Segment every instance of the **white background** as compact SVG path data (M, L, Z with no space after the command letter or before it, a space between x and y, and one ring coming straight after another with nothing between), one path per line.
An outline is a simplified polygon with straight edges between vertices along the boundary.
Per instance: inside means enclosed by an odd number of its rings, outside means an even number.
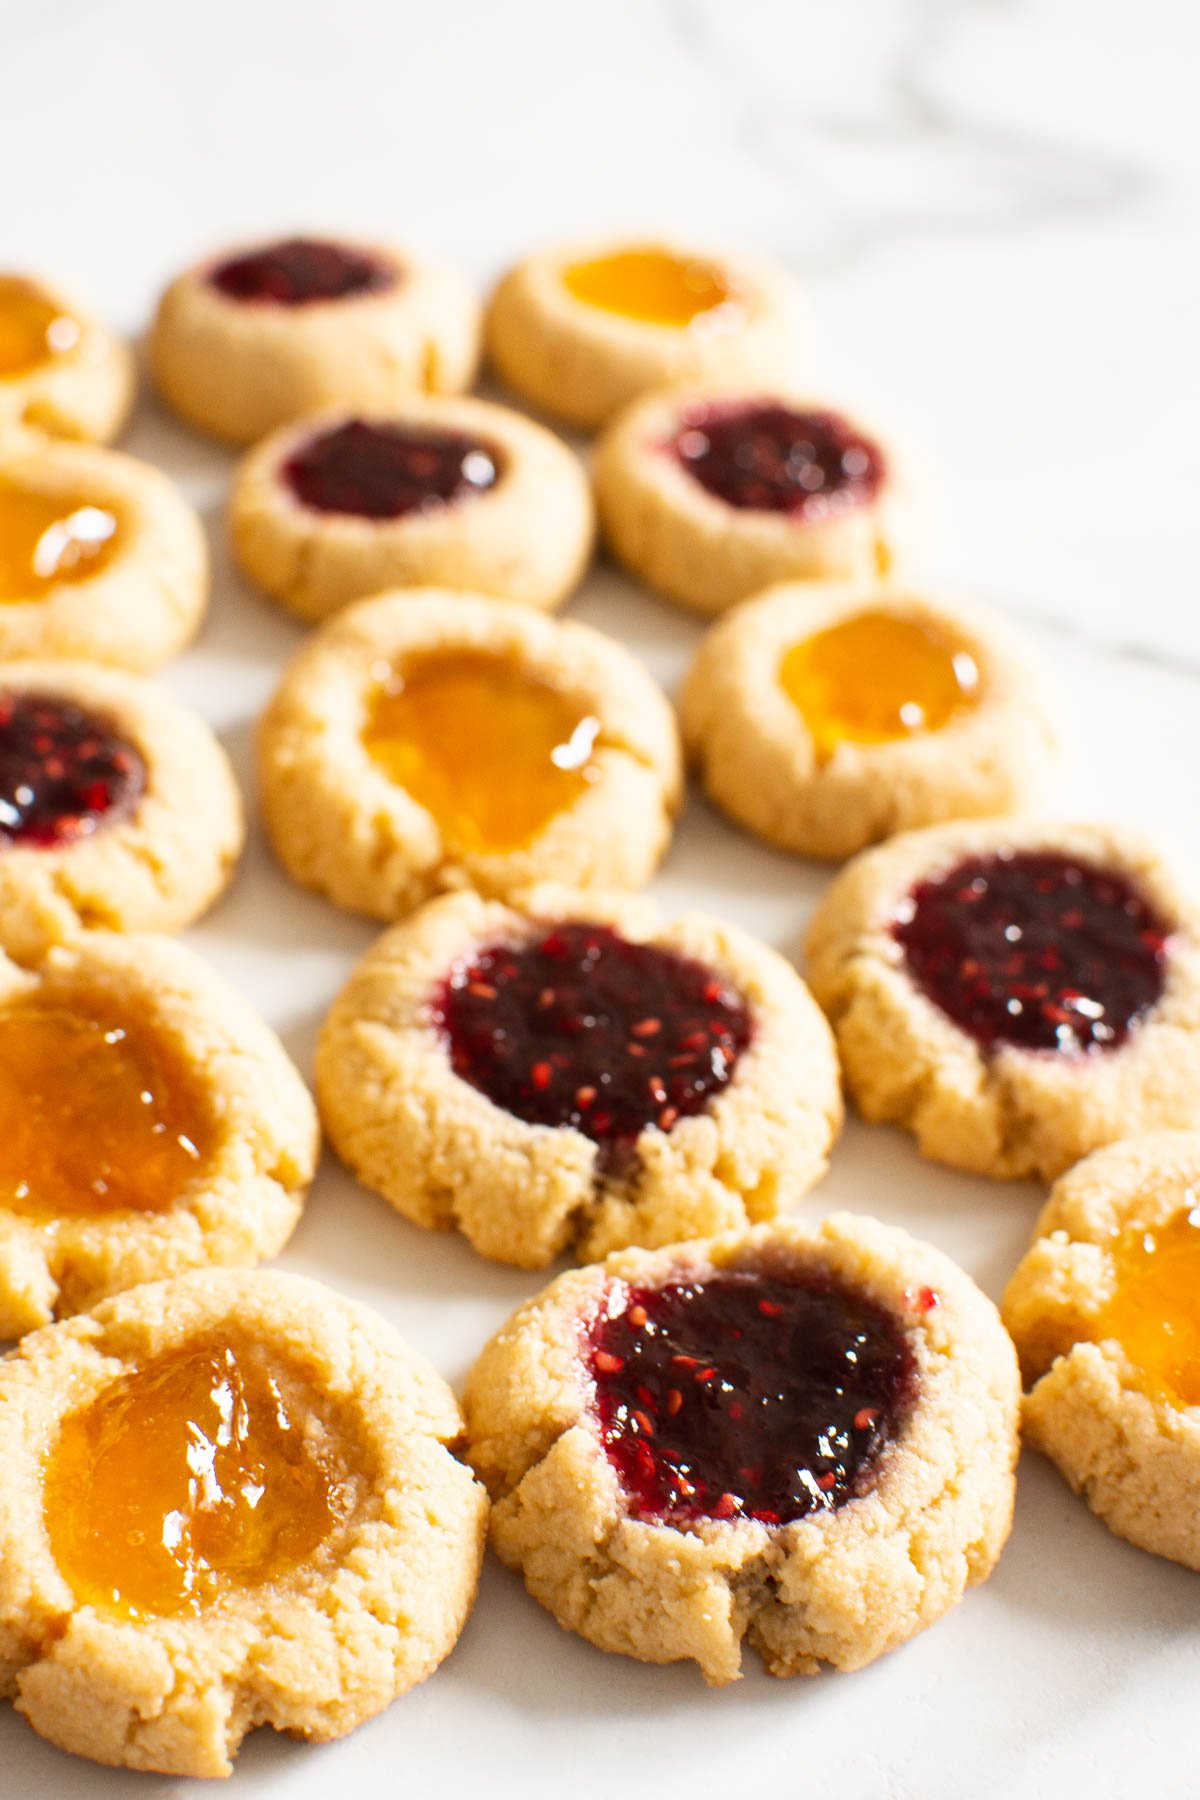
M759 249L793 266L810 290L812 387L883 413L920 447L941 491L936 579L1021 616L1058 677L1076 729L1060 807L1147 825L1199 863L1200 613L1195 589L1197 244L1196 29L1184 0L778 0L458 0L454 4L217 0L187 9L157 0L0 0L0 265L44 268L133 332L176 267L227 239L301 226L371 230L450 256L483 281L532 243L601 226L654 228ZM821 1796L821 1800L1017 1800L1195 1795L1198 1578L1113 1540L1040 1459L1025 1458L1014 1537L993 1580L934 1630L860 1675L775 1684L753 1668L738 1686L709 1694L691 1668L652 1669L602 1655L561 1630L493 1565L461 1645L438 1676L342 1744L318 1751L261 1733L245 1747L230 1791L281 1800L442 1795ZM378 1306L457 1383L485 1336L538 1282L406 1225L328 1163L285 1262ZM173 425L146 400L126 445L172 470L211 522L217 570L213 614L199 645L163 678L216 724L248 784L251 725L299 633L230 572L220 526L231 459ZM267 1013L307 1073L316 1023L372 928L288 887L255 835L234 891L190 938ZM955 1254L995 1296L1022 1249L1040 1194L923 1167L899 1135L851 1126L811 1206L852 1205L907 1225ZM665 907L699 903L747 925L793 955L825 875L738 835L693 798L657 889ZM165 1797L199 1785L104 1771L54 1753L0 1708L0 1795ZM599 568L570 610L629 640L672 687L699 635L695 625Z

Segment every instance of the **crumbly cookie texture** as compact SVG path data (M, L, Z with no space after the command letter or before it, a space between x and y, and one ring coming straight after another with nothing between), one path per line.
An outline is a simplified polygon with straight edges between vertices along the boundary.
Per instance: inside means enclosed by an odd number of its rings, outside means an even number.
M249 454L238 473L231 501L230 527L238 559L250 580L301 618L317 622L357 598L395 587L432 587L490 593L550 611L562 603L579 582L590 559L594 537L594 514L589 486L576 456L549 431L507 408L472 398L409 396L388 408L351 415L371 425L457 433L477 438L499 452L500 478L488 490L389 520L307 509L287 488L282 471L287 459L307 440L348 421L345 409L310 415L274 433Z
M486 350L494 370L516 393L554 416L586 429L596 428L638 395L666 384L718 380L751 384L791 379L804 337L794 281L780 270L743 255L718 255L673 243L656 241L636 244L606 242L553 247L526 258L505 274L491 297L485 321ZM739 312L714 325L704 319L690 327L666 326L614 313L574 297L563 282L564 271L578 263L628 250L660 252L715 269L735 292Z
M52 440L34 432L11 432L0 442L0 518L6 488L64 502L64 508L95 507L112 514L117 526L114 551L97 573L80 580L63 580L36 597L0 596L0 659L23 657L74 657L142 672L152 670L180 652L197 632L207 604L209 575L207 545L199 519L167 477L150 465L107 449Z
M1120 1341L1101 1335L1100 1315L1118 1283L1113 1247L1123 1232L1155 1232L1200 1202L1200 1131L1155 1132L1098 1150L1071 1169L1055 1185L1001 1303L1004 1320L1017 1346L1028 1391L1023 1410L1024 1439L1051 1458L1073 1488L1116 1534L1156 1554L1200 1570L1200 1524L1194 1500L1200 1472L1200 1411L1152 1390Z
M35 278L0 273L0 310L10 294L19 305L25 296L46 303L67 327L56 335L57 348L26 370L0 378L0 432L14 426L27 426L59 437L106 443L118 435L128 419L135 393L135 373L132 349L57 285Z
M786 583L739 607L705 636L688 673L679 705L685 745L707 794L722 810L769 842L801 854L842 860L879 839L951 818L968 818L1019 811L1044 797L1058 749L1054 701L1044 680L997 621L975 610L934 601L909 588ZM979 699L938 728L874 744L843 741L823 760L802 713L781 685L780 664L788 649L814 634L870 609L941 631L963 644L979 672Z
M592 475L606 544L637 578L664 596L703 614L719 614L769 586L787 581L866 581L892 575L911 563L922 535L920 489L907 452L873 425L860 427L885 457L885 476L874 497L812 524L773 510L736 507L706 491L669 448L690 413L732 402L780 404L802 410L829 411L828 402L785 391L709 382L647 393L622 410L605 429L596 446Z
M41 694L70 701L96 714L136 748L145 763L146 787L130 812L59 848L13 843L0 847L0 948L21 961L38 958L48 946L90 928L123 931L175 931L192 922L211 905L230 880L245 837L241 796L227 757L208 726L155 684L134 675L81 662L48 660L0 664L0 692Z
M508 895L544 879L558 879L580 888L631 889L647 881L665 850L682 794L681 756L674 716L660 689L627 649L581 623L549 620L526 607L481 596L423 589L390 593L355 603L322 626L296 654L263 718L258 740L265 824L280 861L295 879L349 909L393 920L438 892L470 886L492 896ZM386 775L365 750L362 735L375 686L407 658L442 652L479 651L505 659L561 692L600 722L592 764L597 776L524 847L502 852L451 849L432 815Z
M364 252L396 275L394 284L383 289L291 306L230 298L210 281L212 272L231 252L207 259L174 279L159 302L149 344L152 373L162 397L187 422L223 440L248 445L286 422L320 408L338 404L380 409L415 392L455 393L471 386L479 359L480 307L474 292L457 270L392 245L356 243L349 248Z
M1200 1109L1200 910L1156 847L1141 835L1120 827L1024 819L953 823L907 833L854 859L830 886L808 928L808 980L834 1028L848 1089L866 1120L898 1124L914 1134L923 1155L990 1176L1055 1178L1092 1149L1143 1132L1191 1125ZM919 991L905 969L903 951L891 931L897 908L916 883L951 868L962 858L1005 850L1056 852L1114 870L1129 878L1173 928L1162 997L1118 1048L1070 1056L1001 1046L989 1056Z
M519 1311L486 1347L468 1380L465 1399L470 1459L493 1495L492 1542L504 1562L522 1571L531 1594L563 1624L603 1649L657 1663L693 1658L711 1685L737 1678L745 1640L776 1676L859 1668L932 1623L991 1572L1011 1527L1019 1386L1013 1350L990 1303L948 1257L869 1218L837 1213L815 1227L775 1225L652 1252L629 1250L561 1277ZM852 1284L898 1319L914 1356L917 1393L897 1438L885 1449L871 1490L834 1509L774 1527L750 1519L704 1520L680 1528L635 1517L602 1444L582 1355L582 1333L616 1282L643 1287L761 1266L825 1271Z
M802 982L781 957L737 928L694 914L663 924L644 900L575 893L546 885L506 905L467 892L435 900L383 936L357 967L326 1019L317 1054L317 1084L324 1121L335 1148L357 1175L415 1223L428 1228L458 1228L485 1256L530 1268L543 1267L564 1248L590 1258L628 1244L657 1245L773 1218L819 1180L843 1118L836 1060L828 1028ZM445 1043L429 1016L433 996L454 965L482 946L529 938L539 925L571 919L607 924L628 940L650 942L696 960L739 992L752 1010L754 1033L729 1082L701 1112L639 1134L630 1168L620 1175L603 1170L595 1142L574 1128L530 1124L504 1109L453 1071Z
M246 1732L262 1724L319 1742L343 1736L432 1672L454 1645L474 1599L486 1525L487 1497L452 1450L462 1425L455 1398L431 1366L370 1311L295 1275L219 1271L140 1287L79 1318L30 1336L0 1367L0 1447L7 1475L0 1503L0 1686L37 1731L59 1747L110 1765L181 1775L224 1776ZM265 1353L284 1391L316 1394L319 1407L306 1429L337 1433L352 1463L353 1508L344 1524L296 1568L254 1587L242 1585L188 1615L125 1618L79 1602L54 1561L43 1506L43 1456L62 1418L118 1378L164 1352L213 1339Z
M211 1134L211 1144L175 1201L164 1211L95 1211L73 1216L40 1218L6 1208L0 1195L0 1339L12 1338L88 1307L135 1284L209 1265L247 1266L279 1253L295 1226L317 1161L318 1130L314 1103L279 1041L234 989L183 946L166 938L96 932L54 949L35 967L22 968L0 955L0 1031L15 1008L32 1001L114 1021L148 1037L177 1068Z

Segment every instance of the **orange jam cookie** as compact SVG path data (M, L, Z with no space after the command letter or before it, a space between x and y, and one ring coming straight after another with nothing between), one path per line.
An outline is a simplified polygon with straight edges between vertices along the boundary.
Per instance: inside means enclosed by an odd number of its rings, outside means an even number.
M679 752L673 716L664 697L631 653L582 624L554 622L524 607L476 596L417 589L361 601L328 622L297 654L263 720L260 736L261 779L267 827L280 859L297 879L350 909L394 919L440 890L470 886L498 896L550 877L586 887L634 887L648 880L666 844L680 794Z
M76 1319L31 1335L0 1368L0 1448L7 1474L0 1514L0 1681L34 1729L58 1746L106 1764L185 1776L225 1775L246 1731L261 1723L320 1742L344 1735L431 1672L454 1645L474 1598L488 1502L452 1449L462 1423L453 1395L431 1368L370 1311L298 1277L224 1270L141 1286Z
M497 374L519 395L557 417L588 429L599 425L635 396L668 383L727 379L752 383L790 377L802 335L793 283L783 272L740 255L719 255L674 244L632 241L555 248L530 255L506 274L492 296L486 320L486 348Z
M225 252L189 268L172 282L159 303L150 341L151 366L162 398L190 424L230 442L248 444L301 415L329 406L383 410L415 393L456 393L472 385L478 359L479 305L467 282L452 268L389 245L297 236Z
M590 486L576 456L547 430L509 409L471 398L413 395L381 409L309 415L274 433L247 457L235 482L229 522L238 559L252 581L300 617L318 621L350 601L388 588L428 586L482 592L552 610L575 588L590 558L594 531Z
M773 584L791 580L871 582L900 573L911 563L921 530L920 482L912 475L909 454L873 424L781 385L778 370L769 386L710 381L648 392L620 411L598 441L592 470L601 524L609 547L639 580L668 598L701 613L719 614Z
M791 582L740 606L704 638L687 676L680 706L685 743L710 797L731 816L774 844L802 854L841 859L882 837L945 819L1014 811L1033 803L1047 788L1057 749L1053 700L1044 681L996 621L900 587L820 586Z
M198 629L208 598L208 555L200 520L165 476L147 464L96 446L55 441L35 433L13 432L0 445L0 659L22 656L76 657L147 672L182 650Z
M57 288L26 275L0 270L0 430L17 425L32 426L55 436L104 442L118 435L130 412L134 391L133 361L129 348Z
M1068 1481L1115 1533L1151 1552L1200 1570L1200 1529L1193 1498L1200 1471L1200 1332L1195 1301L1200 1268L1200 1133L1188 1129L1133 1137L1087 1156L1057 1182L1003 1299L1003 1309L1029 1389L1024 1406L1025 1439L1052 1459Z
M310 1097L275 1037L230 988L187 950L167 939L96 933L26 969L0 958L0 1338L12 1337L145 1280L208 1264L248 1264L277 1254L295 1225L315 1163L316 1125Z

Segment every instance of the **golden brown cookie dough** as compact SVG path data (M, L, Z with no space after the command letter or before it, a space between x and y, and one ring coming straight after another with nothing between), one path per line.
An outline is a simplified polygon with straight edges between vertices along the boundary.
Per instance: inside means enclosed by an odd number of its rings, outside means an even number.
M800 854L841 859L891 834L945 820L1016 811L1033 804L1045 792L1056 751L1053 703L1043 679L994 619L902 587L789 583L739 607L705 636L688 673L680 703L685 744L708 795L723 811L771 843Z
M479 355L480 309L474 293L459 272L406 250L374 242L299 238L225 251L188 269L170 284L159 305L149 346L153 375L164 400L189 423L222 439L247 445L298 416L331 405L384 409L415 392L454 393L472 385Z
M461 1229L482 1254L526 1267L542 1267L566 1247L587 1258L630 1243L657 1245L774 1217L819 1180L842 1119L836 1060L826 1023L790 965L747 933L697 914L663 924L647 902L544 887L509 905L464 892L434 901L384 935L359 964L325 1022L317 1058L318 1091L327 1130L337 1151L360 1178L420 1226ZM451 1026L469 1038L489 1026L498 981L507 984L496 1018L514 1047L506 1065L457 1071ZM497 974L508 949L537 957ZM653 1105L637 1104L643 1084Z
M712 1685L737 1678L746 1640L776 1676L861 1667L938 1619L992 1570L1011 1527L1019 1384L1012 1348L989 1301L948 1257L871 1219L837 1213L815 1227L776 1225L652 1252L629 1250L559 1278L520 1310L486 1347L468 1381L465 1399L470 1459L493 1495L492 1541L502 1560L523 1573L529 1592L562 1623L601 1648L656 1663L693 1658ZM796 1318L778 1284L757 1303L763 1318L784 1317L783 1374L753 1384L754 1353L770 1349L769 1327L756 1321L766 1340L731 1357L708 1320L683 1335L676 1311L663 1351L626 1328L664 1324L652 1291L737 1278L740 1273L800 1284ZM775 1407L781 1391L800 1400L823 1371L820 1293L867 1310L868 1345L856 1376L878 1367L883 1395L815 1444ZM731 1458L744 1438L766 1451L759 1467L736 1470L736 1490L713 1497L730 1472L720 1455L723 1424ZM644 1352L635 1369L648 1384L622 1412L612 1405ZM718 1380L700 1419L690 1389ZM831 1392L859 1400L840 1356L841 1384ZM758 1430L733 1423L751 1397Z
M498 376L519 395L555 416L585 428L597 427L635 396L664 384L716 380L752 384L791 379L802 336L795 285L785 272L742 255L719 255L676 242L608 241L555 247L529 256L504 275L491 298L485 328L487 353Z
M165 474L147 464L107 449L46 439L37 433L11 432L0 443L0 659L28 656L74 657L148 672L181 651L199 628L208 596L208 553L200 521Z
M903 835L854 859L829 888L808 928L808 979L835 1030L847 1084L863 1117L909 1129L925 1155L967 1170L997 1176L1054 1178L1093 1148L1145 1131L1191 1125L1200 1113L1200 909L1155 846L1139 834L1119 827L1022 819L953 823ZM912 891L927 882L949 897L959 923L975 921L948 949L943 973L952 1006L973 1009L990 1030L1004 1014L1018 1039L971 1035L919 985L897 931L908 932L916 917ZM1028 911L1029 881L1019 871L1047 857L1050 901L1066 925L1049 933ZM983 887L999 882L999 900L981 912L974 858L987 864ZM1067 865L1074 865L1101 894L1084 891L1079 912ZM1118 1000L1136 1002L1127 1019L1111 1009L1105 990L1111 975ZM1025 892L1015 899L1002 891L1011 863ZM1013 959L1011 979L995 974L1005 958ZM1038 983L1050 985L1043 1006Z
M393 587L427 586L485 592L551 611L575 589L590 558L595 528L590 489L577 457L552 433L509 409L471 398L411 396L388 407L348 415L344 408L294 421L254 448L239 470L231 502L231 530L237 558L253 583L305 620L318 621L352 600Z
M0 1367L0 1450L6 1473L0 1505L0 1685L39 1734L62 1748L106 1764L183 1776L226 1776L245 1733L261 1724L318 1742L343 1736L432 1672L455 1644L474 1599L486 1525L487 1497L452 1450L463 1423L453 1395L430 1365L369 1310L297 1276L219 1270L140 1287L80 1317L29 1336Z
M226 755L206 724L154 684L134 675L69 660L0 663L0 948L23 962L84 928L166 931L179 930L202 914L228 884L245 836L240 794Z
M905 452L877 429L814 398L779 389L713 382L648 393L623 410L609 425L597 444L593 473L601 521L608 546L639 580L663 595L706 615L722 612L769 586L783 581L869 581L893 574L911 561L920 532L919 488ZM797 445L810 453L805 461L792 454Z
M293 1232L314 1169L318 1135L313 1101L277 1039L233 989L183 946L165 938L89 933L28 969L0 957L0 1339L15 1337L136 1284L207 1265L247 1265L275 1255Z
M55 285L24 275L0 271L0 431L19 424L34 427L56 436L105 442L115 437L126 422L134 396L134 366L130 348Z
M346 908L393 920L439 891L469 886L499 898L550 877L580 888L633 888L647 881L665 849L681 792L680 752L673 713L651 677L624 647L580 623L552 621L521 605L426 588L387 594L356 603L324 624L293 658L259 732L261 783L266 826L279 858L292 876Z
M1200 1570L1200 1524L1194 1499L1200 1474L1200 1342L1195 1299L1200 1263L1200 1131L1151 1133L1096 1151L1056 1183L1003 1300L1003 1316L1018 1348L1028 1392L1023 1413L1025 1440L1051 1457L1071 1485L1116 1534L1153 1553Z

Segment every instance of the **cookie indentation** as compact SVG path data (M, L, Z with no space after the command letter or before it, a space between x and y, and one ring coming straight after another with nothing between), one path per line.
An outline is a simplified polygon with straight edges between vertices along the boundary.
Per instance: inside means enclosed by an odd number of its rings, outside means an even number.
M736 508L778 511L809 525L874 500L886 475L886 463L882 449L840 414L822 410L800 410L777 403L713 403L688 408L669 446L683 467L708 493Z
M679 1118L701 1112L728 1084L753 1032L750 1012L743 998L705 966L655 944L630 942L603 925L564 921L526 943L485 947L453 970L435 1002L435 1018L447 1035L454 1072L509 1112L531 1124L574 1127L600 1145L604 1164L622 1161L647 1126L669 1131Z
M388 266L363 251L327 241L293 237L229 259L212 269L208 280L226 297L241 302L264 302L292 306L383 292L394 285L396 276Z
M146 770L138 749L118 734L107 720L71 702L41 693L0 693L0 849L6 844L55 848L66 845L129 813L145 788Z
M1124 874L1053 851L1004 851L964 858L947 871L917 884L899 907L892 930L915 982L946 1015L987 1051L1001 1045L1067 1054L1118 1047L1162 996L1170 927Z
M840 743L880 744L939 729L979 699L980 674L976 659L961 641L931 619L909 618L876 607L852 615L790 646L779 665L779 682L806 722L820 760L827 761Z
M716 265L654 249L630 249L568 265L562 272L563 285L574 298L602 310L644 323L679 328L690 326L699 319L712 324L717 316L740 312L737 293Z
M817 1274L793 1281L757 1273L728 1273L656 1287L613 1286L589 1337L587 1355L601 1437L634 1516L652 1520L754 1519L774 1526L836 1508L870 1488L883 1448L893 1439L913 1398L914 1367L911 1353L892 1315L853 1288Z
M376 694L362 736L367 751L388 777L435 817L448 847L456 853L501 853L526 846L596 778L595 751L601 721L549 683L532 676L505 658L467 649L408 660Z
M282 477L297 500L313 510L387 520L433 509L493 488L502 473L502 452L478 437L454 431L395 424L380 425L354 419L307 440L283 464Z
M22 377L54 358L74 349L80 341L80 324L33 284L18 277L0 275L0 380Z
M130 1211L165 1212L202 1170L212 1137L211 1121L187 1081L149 1030L87 1006L40 998L21 998L0 1010L0 1209L43 1220Z
M91 503L86 497L45 494L0 479L0 603L36 600L63 582L76 583L100 572L109 562L118 540L119 520L112 508Z
M1200 1406L1200 1323L1195 1306L1200 1276L1200 1193L1189 1193L1190 1205L1161 1226L1151 1230L1127 1228L1118 1238L1114 1251L1116 1288L1093 1324L1090 1335L1096 1343L1115 1337L1137 1369L1148 1392L1180 1406Z
M350 1514L355 1488L345 1448L315 1410L315 1401L253 1349L235 1350L221 1340L174 1347L106 1386L88 1404L67 1416L46 1461L43 1505L53 1556L79 1601L122 1618L196 1613L231 1589L245 1589L287 1574L313 1553Z

